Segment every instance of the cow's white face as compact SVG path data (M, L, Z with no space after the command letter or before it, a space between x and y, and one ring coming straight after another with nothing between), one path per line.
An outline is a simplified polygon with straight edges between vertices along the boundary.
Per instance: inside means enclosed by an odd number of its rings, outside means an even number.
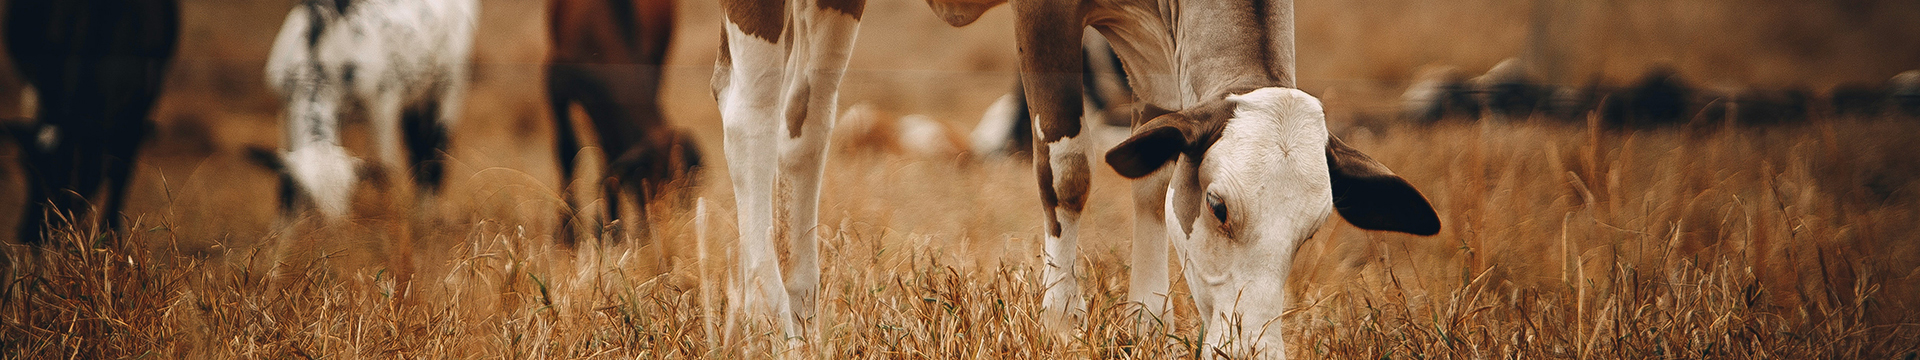
M1165 206L1167 231L1180 260L1197 309L1204 317L1208 344L1236 353L1256 348L1264 358L1284 356L1280 317L1287 307L1286 280L1296 248L1315 233L1341 202L1340 212L1358 227L1429 235L1439 230L1437 218L1423 197L1403 180L1328 135L1320 102L1302 91L1283 88L1262 88L1157 118L1137 128L1135 135L1108 154L1108 162L1124 175L1136 178L1157 171L1172 171Z

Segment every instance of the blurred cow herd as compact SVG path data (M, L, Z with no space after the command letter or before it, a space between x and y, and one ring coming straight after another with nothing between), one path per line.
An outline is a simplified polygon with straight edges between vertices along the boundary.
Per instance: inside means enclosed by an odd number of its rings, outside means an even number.
M1426 124L1454 120L1520 121L1534 118L1565 122L1584 123L1591 120L1610 128L1652 128L1681 125L1700 126L1762 126L1803 123L1812 118L1846 118L1896 116L1920 118L1920 70L1903 72L1880 84L1841 84L1822 94L1803 88L1776 88L1705 86L1690 81L1670 67L1658 65L1645 71L1635 82L1621 86L1608 86L1596 80L1584 86L1564 86L1548 84L1537 78L1519 58L1500 62L1481 75L1470 78L1456 67L1432 65L1421 69L1400 98L1399 117L1407 122Z

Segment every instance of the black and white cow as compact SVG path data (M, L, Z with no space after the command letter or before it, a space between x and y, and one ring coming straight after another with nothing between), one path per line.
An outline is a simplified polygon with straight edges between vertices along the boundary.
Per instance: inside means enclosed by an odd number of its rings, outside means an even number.
M178 4L171 0L97 0L89 1L8 1L5 25L7 50L19 72L37 94L35 122L8 124L20 147L29 193L16 238L31 245L42 242L49 228L61 229L67 220L84 220L104 181L107 195L101 214L105 229L118 229L135 158L153 125L148 116L160 94L165 73L176 49L179 26ZM49 216L51 211L69 211L74 216Z
M1413 81L1400 98L1402 119L1418 124L1431 124L1447 118L1463 117L1469 119L1474 119L1481 115L1481 104L1473 95L1465 78L1454 66L1434 65L1421 68L1417 71Z
M267 60L266 78L283 100L284 149L273 153L256 152L256 157L282 173L282 223L292 224L304 206L316 210L322 222L337 222L349 215L351 198L364 169L386 190L396 211L416 219L423 216L442 179L449 129L455 124L465 95L479 7L478 0L306 0L289 12ZM342 122L357 115L369 120L376 163L366 167L343 146ZM390 263L403 279L410 274L411 220L390 227Z
M343 120L362 114L371 124L378 176L412 180L425 197L435 191L441 179L449 129L456 122L466 88L479 2L473 0L307 0L292 10L277 37L267 62L266 75L270 87L278 91L284 101L284 149L278 154L286 180L283 207L291 217L299 204L308 204L326 220L338 220L348 215L351 194L360 176L360 160L346 151L341 134Z

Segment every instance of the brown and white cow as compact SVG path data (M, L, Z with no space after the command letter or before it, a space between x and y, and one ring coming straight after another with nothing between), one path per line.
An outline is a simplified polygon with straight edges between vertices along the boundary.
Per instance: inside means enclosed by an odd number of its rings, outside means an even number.
M668 125L661 111L658 96L663 65L674 25L674 0L554 0L549 2L548 13L552 46L547 67L547 89L556 128L556 152L563 188L572 183L576 156L583 149L577 138L570 105L578 103L591 121L601 149L605 150L605 208L609 227L619 218L623 191L637 197L641 238L651 235L645 222L648 202L658 200L669 184L684 183L696 177L693 172L702 159L689 135ZM574 245L572 221L577 217L562 209L558 238L563 245ZM574 212L579 208L568 190L567 199Z
M1081 105L1084 53L1079 50L1083 28L1092 26L1111 40L1141 101L1135 117L1134 135L1106 154L1105 160L1123 175L1136 179L1137 222L1130 298L1164 315L1169 284L1165 251L1169 237L1177 250L1212 347L1230 344L1263 348L1268 356L1285 354L1276 324L1286 306L1284 285L1293 251L1335 211L1360 228L1435 234L1441 226L1430 205L1412 186L1375 161L1328 135L1319 101L1294 88L1292 1L1034 0L1014 3L1022 78L1034 118L1035 160L1047 222L1044 310L1051 323L1062 327L1085 313L1076 273L1078 220L1087 198L1090 168ZM820 173L837 91L864 4L863 0L720 1L729 21L714 83L726 129L726 151L739 208L742 305L748 313L775 315L788 336L799 336L797 325L813 314L818 281L815 227ZM963 26L1005 0L929 0L929 4L951 25ZM793 272L783 279L772 245L774 236L791 237ZM774 221L775 205L788 207L787 218Z
M1169 285L1165 252L1169 238L1181 262L1210 345L1234 353L1257 347L1267 357L1285 356L1278 324L1286 305L1285 284L1294 251L1336 211L1359 228L1431 235L1441 228L1437 215L1417 190L1383 166L1328 134L1320 101L1295 88L1292 0L1034 0L1013 2L1022 76L1034 119L1036 165L1047 224L1044 311L1055 325L1064 325L1084 314L1075 268L1079 220L1089 192L1088 152L1081 103L1083 52L1079 51L1082 29L1089 25L1107 37L1122 60L1136 95L1145 104L1135 115L1134 135L1106 153L1105 160L1122 175L1135 179L1136 223L1129 298L1164 316ZM963 26L1003 0L928 0L948 24Z

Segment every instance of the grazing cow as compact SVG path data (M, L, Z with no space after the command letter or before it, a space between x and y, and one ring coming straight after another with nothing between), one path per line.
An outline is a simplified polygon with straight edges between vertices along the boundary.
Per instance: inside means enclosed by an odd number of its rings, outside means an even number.
M1809 114L1807 91L1799 89L1773 90L1753 89L1749 88L1737 92L1728 98L1731 123L1748 126L1766 126L1804 123Z
M1287 306L1285 283L1294 251L1336 211L1356 227L1427 235L1439 232L1439 219L1421 193L1385 167L1329 135L1320 101L1295 88L1292 1L1256 1L1038 0L1013 2L1023 84L1034 116L1034 157L1046 219L1043 317L1058 330L1085 314L1076 268L1080 215L1087 201L1090 176L1086 128L1081 116L1083 52L1077 51L1083 29L1089 25L1107 37L1122 60L1141 106L1136 108L1133 135L1105 154L1105 161L1122 175L1135 180L1136 220L1129 298L1156 315L1165 315L1168 290L1167 239L1176 248L1212 351L1241 352L1256 346L1265 357L1284 357L1279 318ZM965 26L1002 0L931 0L930 4L950 25Z
M814 315L819 278L816 225L820 182L836 110L839 85L849 59L866 0L796 0L790 1L720 0L725 17L723 41L712 82L724 127L724 147L737 207L740 237L738 258L740 282L734 283L745 291L738 306L747 313L773 317L784 336L800 336L800 325ZM788 238L791 272L783 275L774 246L776 238Z
M1545 96L1527 66L1517 58L1509 58L1498 63L1485 74L1470 81L1473 91L1477 95L1484 107L1493 118L1508 121L1529 117Z
M642 238L649 237L646 203L659 199L672 183L684 185L696 177L694 171L702 159L689 133L668 126L657 101L662 70L674 24L674 0L554 0L549 3L548 13L552 46L547 68L547 90L555 122L556 148L562 183L571 209L580 209L570 191L576 154L583 150L575 130L570 105L578 103L590 119L606 158L604 186L607 226L618 224L622 191L633 194L640 203L635 206L640 216ZM573 245L574 216L563 208L558 236L562 244Z
M1401 98L1403 119L1418 124L1431 124L1446 118L1456 116L1463 116L1471 118L1479 116L1481 107L1468 90L1464 77L1456 68L1449 66L1430 66L1421 68Z
M1688 120L1696 113L1690 110L1694 108L1692 98L1695 91L1684 82L1671 67L1661 66L1651 69L1632 87L1615 92L1603 101L1600 109L1603 122L1614 128L1641 127L1645 128L1675 125Z
M1144 106L1136 107L1135 134L1104 156L1109 165L1136 181L1137 218L1131 298L1164 315L1168 290L1166 251L1168 236L1179 251L1196 305L1209 329L1207 342L1220 349L1241 335L1258 334L1233 346L1261 346L1271 358L1285 355L1277 322L1286 305L1284 282L1293 251L1336 210L1357 227L1428 235L1439 232L1439 218L1418 191L1383 166L1329 135L1319 101L1294 87L1292 5L1290 1L1200 1L1164 4L1123 0L1084 2L1065 0L1014 3L1023 85L1034 114L1035 158L1046 219L1044 316L1057 327L1085 314L1075 269L1079 215L1085 204L1090 173L1081 117L1084 53L1078 50L1085 26L1092 26L1112 41ZM818 280L815 227L819 178L835 100L864 0L832 0L780 2L723 0L725 40L714 82L726 130L725 145L740 214L742 307L749 313L774 315L787 336L800 336L798 324L812 316ZM1002 0L936 0L928 2L951 26L967 25ZM791 237L792 277L783 277L772 247L774 236ZM786 199L787 220L774 222L774 198Z
M1898 74L1890 79L1888 87L1891 93L1890 100L1898 113L1910 117L1920 117L1920 70L1911 70Z
M1860 117L1873 117L1881 115L1885 109L1891 94L1885 88L1855 83L1838 84L1829 91L1829 108L1832 116L1841 118Z
M1596 97L1603 91L1597 79L1585 87L1563 86L1554 87L1543 104L1542 112L1549 118L1564 122L1585 123L1587 116L1594 108L1597 101Z
M64 221L86 219L90 198L99 195L103 181L107 198L102 213L105 229L118 229L136 154L153 125L148 117L161 90L166 69L175 51L179 26L178 5L172 0L98 0L94 1L9 1L5 21L6 49L24 80L38 92L37 122L8 124L22 149L29 194L17 234L19 241L38 245L51 229L69 225ZM49 211L72 211L73 217L50 216Z
M376 183L386 188L396 211L417 218L425 216L424 206L409 210L406 198L420 205L430 204L442 178L449 129L455 124L464 97L479 5L477 0L307 0L290 11L267 59L266 78L285 103L283 150L276 153L255 152L256 158L282 173L282 223L291 223L302 205L316 209L324 222L339 221L349 214L351 194L360 176L360 160L346 152L341 135L343 120L360 114L369 120L378 163L368 169ZM403 280L410 273L409 244L412 235L410 221L401 221L391 229L389 259Z

